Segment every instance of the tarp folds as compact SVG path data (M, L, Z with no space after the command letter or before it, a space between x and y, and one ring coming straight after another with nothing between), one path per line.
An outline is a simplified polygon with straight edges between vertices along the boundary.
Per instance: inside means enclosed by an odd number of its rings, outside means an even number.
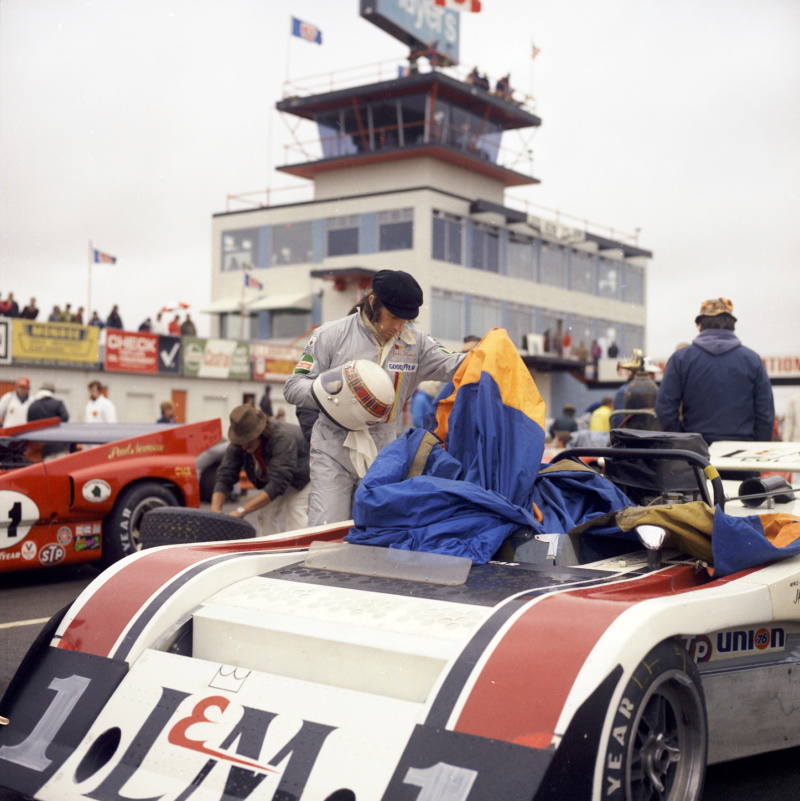
M432 447L421 474L406 478L427 432L412 429L381 451L355 493L353 512L355 525L345 539L351 542L429 551L470 557L475 563L485 563L496 553L505 538L522 529L539 533L564 532L566 521L583 522L588 516L603 514L630 503L596 472L577 480L584 486L601 483L610 495L592 493L581 500L579 509L547 509L544 521L532 502L544 447L545 406L534 382L505 331L494 329L466 357L450 385L444 388L437 399L435 433L443 444ZM542 495L550 506L558 507L571 492L570 485L551 480L549 490Z

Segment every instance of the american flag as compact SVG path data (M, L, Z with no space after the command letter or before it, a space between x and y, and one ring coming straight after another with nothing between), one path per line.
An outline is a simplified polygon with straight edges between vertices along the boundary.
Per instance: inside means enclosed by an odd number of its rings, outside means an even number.
M264 284L256 279L248 273L245 273L244 278L244 286L249 288L253 288L259 290L264 290Z
M116 257L103 252L93 248L93 262L96 263L111 264L115 264L117 260Z

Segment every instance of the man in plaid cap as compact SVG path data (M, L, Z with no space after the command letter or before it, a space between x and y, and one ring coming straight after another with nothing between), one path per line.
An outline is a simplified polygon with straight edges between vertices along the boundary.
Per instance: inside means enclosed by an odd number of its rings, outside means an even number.
M774 404L771 386L760 356L744 346L734 332L736 320L731 301L723 297L704 301L695 320L699 333L690 345L673 353L666 366L656 402L656 412L664 431L683 431L700 433L707 443L723 440L750 441L771 441L774 419Z

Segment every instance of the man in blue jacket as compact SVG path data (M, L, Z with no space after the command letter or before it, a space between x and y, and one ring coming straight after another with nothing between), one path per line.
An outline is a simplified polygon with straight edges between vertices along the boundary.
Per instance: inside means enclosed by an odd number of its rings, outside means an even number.
M733 316L733 303L725 297L704 301L695 322L700 332L690 345L673 353L666 366L656 402L656 412L664 431L683 431L700 433L707 443L723 440L750 441L771 441L774 421L774 404L771 386L760 356L744 346L734 332L737 318Z

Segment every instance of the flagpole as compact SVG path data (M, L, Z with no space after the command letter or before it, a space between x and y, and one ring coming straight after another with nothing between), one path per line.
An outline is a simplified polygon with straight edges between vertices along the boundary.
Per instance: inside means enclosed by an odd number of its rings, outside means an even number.
M90 238L89 242L88 259L88 280L87 303L87 315L91 320L92 310L91 302L92 288L92 272L93 250L92 242Z
M240 328L240 340L244 341L245 339L244 333L245 305L245 295L246 291L245 284L245 275L246 265L243 269L243 273L241 289Z

